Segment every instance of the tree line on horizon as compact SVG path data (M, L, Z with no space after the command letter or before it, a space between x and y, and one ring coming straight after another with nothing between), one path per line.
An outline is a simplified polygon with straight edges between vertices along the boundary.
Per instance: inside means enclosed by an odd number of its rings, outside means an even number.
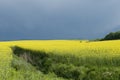
M95 39L95 41L99 41L112 40L119 40L120 38L120 31L115 31L117 32L111 32L108 34L104 36L106 37L102 38Z
M120 31L116 31L118 32L111 32L108 34L102 39L100 40L116 40L120 39Z

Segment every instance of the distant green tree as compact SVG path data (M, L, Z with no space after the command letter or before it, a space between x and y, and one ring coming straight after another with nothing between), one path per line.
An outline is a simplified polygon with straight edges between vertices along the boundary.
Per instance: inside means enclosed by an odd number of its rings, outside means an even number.
M118 32L112 32L106 35L102 40L115 40L120 39L120 31L116 31Z

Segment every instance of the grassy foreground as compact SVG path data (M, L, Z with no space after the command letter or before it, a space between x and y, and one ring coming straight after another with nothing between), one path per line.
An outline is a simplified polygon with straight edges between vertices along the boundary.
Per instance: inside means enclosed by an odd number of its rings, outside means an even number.
M62 80L66 79L71 80L69 79L76 80L119 80L120 78L120 40L111 41L91 42L87 41L71 40L44 40L42 41L32 40L30 41L18 41L4 42L0 42L1 47L0 52L0 65L1 63L0 70L0 79L3 80ZM12 52L11 48L10 47L13 46L19 46ZM14 51L14 57L12 54ZM20 57L23 56L25 57Z

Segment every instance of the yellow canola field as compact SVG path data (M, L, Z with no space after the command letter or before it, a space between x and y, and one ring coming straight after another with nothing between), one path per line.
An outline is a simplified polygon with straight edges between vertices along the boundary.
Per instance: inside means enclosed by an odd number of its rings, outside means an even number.
M10 47L14 46L18 46L27 49L40 51L42 50L50 54L49 52L51 52L55 54L60 54L64 56L64 54L71 55L73 55L77 57L82 57L78 59L74 57L73 56L71 60L76 61L76 63L81 61L81 63L79 64L89 64L93 66L98 66L98 69L101 65L102 67L107 66L107 67L110 66L112 67L112 70L119 70L120 52L120 40L108 41L91 41L69 40L25 40L23 41L8 41L0 42L0 80L13 80L11 76L15 77L16 76L18 75L14 70L11 66L12 64L12 51ZM12 75L14 74L12 73L17 74L15 75ZM66 60L70 58L68 56L68 58ZM58 59L62 59L64 58L60 58ZM80 61L78 61L79 59ZM117 69L116 67L117 65Z
M6 50L7 52L10 46L19 46L27 49L36 50L41 50L39 51L43 50L47 52L52 52L56 54L69 54L77 56L87 56L102 57L115 57L120 56L120 40L106 41L100 41L92 42L85 40L87 41L83 40L85 41L75 40L25 40L21 41L14 41L4 42L0 42L0 45L2 45L6 47L7 47Z

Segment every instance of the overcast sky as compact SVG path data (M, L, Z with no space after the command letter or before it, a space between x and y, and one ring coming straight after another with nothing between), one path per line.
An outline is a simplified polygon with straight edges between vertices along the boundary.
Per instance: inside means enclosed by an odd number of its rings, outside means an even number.
M111 31L115 31L120 30L120 0L0 0L0 40L6 40L25 39L89 39L100 38L104 36L107 33Z

